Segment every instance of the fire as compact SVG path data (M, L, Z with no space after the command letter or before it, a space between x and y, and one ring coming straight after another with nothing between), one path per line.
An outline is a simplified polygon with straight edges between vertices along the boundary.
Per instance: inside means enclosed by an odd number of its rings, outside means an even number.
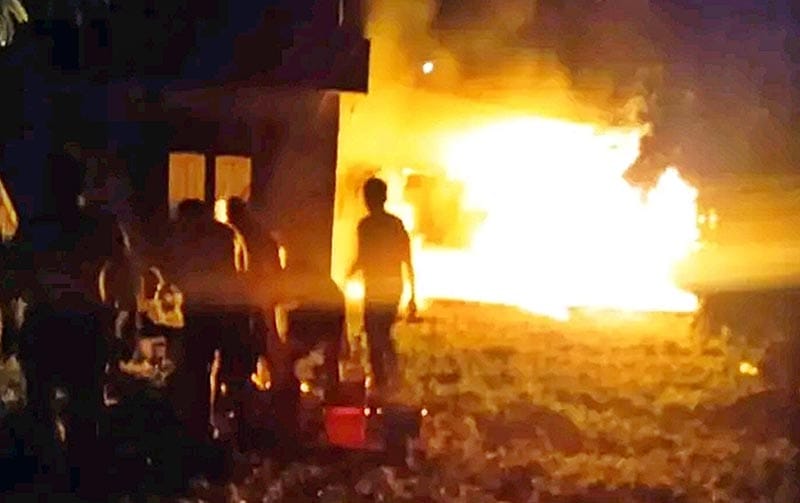
M214 208L214 217L218 222L223 223L228 223L228 215L227 200L223 199L219 199L215 201Z
M371 43L368 93L341 95L333 241L332 275L352 301L364 297L363 284L345 278L356 252L356 222L366 214L359 187L373 174L382 177L389 186L387 209L402 219L412 237L417 284L417 307L424 310L428 299L446 299L488 302L521 307L535 313L565 319L572 307L635 312L692 312L698 308L697 297L677 287L675 275L699 244L697 192L674 167L667 169L649 191L629 184L623 175L639 156L641 140L648 131L642 120L646 99L618 96L614 84L599 76L592 86L574 87L573 74L545 49L512 43L517 25L503 17L500 30L490 29L478 35L435 30L436 3L380 2L371 3L366 31Z
M630 185L622 176L638 156L643 128L608 128L554 119L525 117L503 120L443 135L438 154L439 176L464 187L461 210L481 216L472 229L460 229L466 238L462 248L431 244L419 226L420 212L407 198L404 189L410 170L384 170L380 175L386 178L390 188L388 209L402 218L413 238L418 302L428 299L455 299L511 305L563 320L572 306L629 311L691 312L697 308L697 297L676 287L672 270L691 253L699 240L696 192L673 167L664 172L654 187L648 191ZM347 284L346 293L352 298L363 294L358 284Z
M749 362L744 361L739 364L739 373L750 376L759 376L759 369L755 366Z

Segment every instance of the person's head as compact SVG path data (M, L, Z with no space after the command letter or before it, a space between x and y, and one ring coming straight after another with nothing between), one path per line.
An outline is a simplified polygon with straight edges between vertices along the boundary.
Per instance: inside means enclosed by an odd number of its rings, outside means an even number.
M236 197L232 197L227 200L227 212L229 220L234 223L241 222L244 218L246 214L247 210L247 204L242 198Z
M178 206L178 220L185 223L202 221L206 215L206 207L203 201L196 199L187 199L180 202Z
M383 180L373 177L368 180L364 185L363 190L365 202L370 213L382 211L387 199L387 185Z

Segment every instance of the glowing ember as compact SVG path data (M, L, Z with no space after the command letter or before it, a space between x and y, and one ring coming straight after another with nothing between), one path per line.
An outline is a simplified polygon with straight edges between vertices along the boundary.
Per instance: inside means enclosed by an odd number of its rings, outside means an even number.
M285 247L280 245L278 249L279 261L281 269L286 269L287 259L287 251Z
M363 282L355 280L351 280L346 283L344 291L345 296L349 299L355 300L359 300L363 299L365 294Z
M228 216L227 199L219 199L215 201L214 208L214 217L218 222L223 223L228 223Z
M755 366L748 362L744 361L739 364L739 372L744 375L755 376L759 375L759 369Z
M458 248L429 245L418 228L419 211L403 195L408 171L393 170L380 173L390 185L388 209L402 218L414 239L414 262L417 273L418 299L457 299L519 306L529 311L564 319L572 306L633 311L693 312L697 307L697 297L674 286L673 269L694 250L698 239L696 190L681 178L676 168L668 169L649 192L630 185L622 176L637 158L643 129L608 129L553 119L523 118L504 121L445 136L440 154L444 178L463 184L462 210L482 217L468 233L465 247ZM346 293L351 300L364 294L358 284L346 284Z

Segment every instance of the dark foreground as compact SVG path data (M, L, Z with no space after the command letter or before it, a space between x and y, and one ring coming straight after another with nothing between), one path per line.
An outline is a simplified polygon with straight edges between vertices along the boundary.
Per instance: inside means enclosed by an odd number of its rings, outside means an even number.
M224 479L195 477L177 494L157 496L146 488L158 486L147 466L131 464L120 473L135 482L132 487L107 497L112 500L261 501L512 501L600 501L617 502L798 501L792 435L794 404L766 386L761 366L767 342L753 343L726 331L706 339L690 334L690 320L681 316L581 317L565 324L541 320L509 309L451 304L432 307L423 323L398 326L397 334L406 372L402 401L428 409L421 438L427 455L405 467L391 467L375 456L336 452L303 456L295 460L234 458ZM31 501L33 492L48 487L20 486L10 500ZM188 457L197 463L218 463L220 454L210 451ZM744 362L761 371L753 375Z

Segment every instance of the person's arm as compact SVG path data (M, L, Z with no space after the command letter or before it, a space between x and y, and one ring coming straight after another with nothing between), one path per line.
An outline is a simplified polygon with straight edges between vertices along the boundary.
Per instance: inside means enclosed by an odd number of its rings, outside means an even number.
M234 228L234 242L235 264L237 272L245 272L249 271L249 252L248 245L242 233Z
M267 234L265 235L264 254L264 270L269 278L274 279L282 270L280 254L280 247L277 241Z
M215 411L217 399L218 378L220 367L220 361L219 352L215 350L213 359L211 363L209 375L209 389L210 393L209 398L209 423L216 428L215 419Z
M409 304L410 304L409 309L412 313L416 310L416 290L415 273L411 251L411 242L410 237L405 228L402 229L403 243L403 261L406 265L406 269L411 293Z

